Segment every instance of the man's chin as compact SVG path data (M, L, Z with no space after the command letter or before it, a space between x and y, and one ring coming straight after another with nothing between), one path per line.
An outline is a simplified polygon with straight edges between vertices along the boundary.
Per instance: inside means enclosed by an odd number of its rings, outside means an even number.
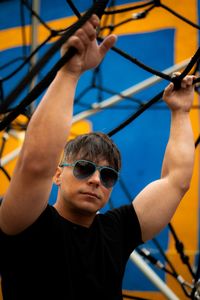
M82 214L88 215L92 215L96 214L97 211L99 211L100 207L90 201L85 201L81 203L78 206L79 210L83 213Z

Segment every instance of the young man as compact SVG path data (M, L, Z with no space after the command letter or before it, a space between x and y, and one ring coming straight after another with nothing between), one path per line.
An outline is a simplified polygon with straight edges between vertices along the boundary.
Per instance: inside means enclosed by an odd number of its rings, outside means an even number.
M92 16L88 22L71 37L61 50L63 54L71 45L77 49L77 53L58 73L32 117L27 130L24 144L8 189L0 209L1 243L1 265L2 287L4 300L37 300L62 299L76 300L80 299L111 300L122 299L122 281L126 264L131 253L138 245L150 239L160 232L169 222L182 198L189 188L192 175L194 158L194 142L189 113L193 101L194 91L192 86L193 76L187 76L183 79L180 90L175 90L172 82L165 90L163 96L171 111L171 126L170 135L163 162L161 178L145 187L137 196L130 205L120 207L103 214L97 213L108 201L121 166L120 153L114 144L105 134L93 133L80 136L67 143L61 163L59 161L70 130L73 112L73 102L76 86L80 76L84 71L96 67L116 41L115 35L109 35L101 45L96 44L96 27L100 24L97 16ZM57 199L53 207L48 204L53 178L59 189Z

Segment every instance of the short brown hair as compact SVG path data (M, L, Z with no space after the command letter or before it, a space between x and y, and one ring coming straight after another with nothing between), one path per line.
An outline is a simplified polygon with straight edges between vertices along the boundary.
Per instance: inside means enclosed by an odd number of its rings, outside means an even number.
M115 144L109 136L101 132L90 132L90 133L78 135L77 137L73 139L68 141L65 146L63 155L62 162L70 161L71 162L77 159L87 159L93 161L97 163L101 160L105 160L108 161L109 165L115 169L115 170L119 171L121 167L121 156L119 150Z

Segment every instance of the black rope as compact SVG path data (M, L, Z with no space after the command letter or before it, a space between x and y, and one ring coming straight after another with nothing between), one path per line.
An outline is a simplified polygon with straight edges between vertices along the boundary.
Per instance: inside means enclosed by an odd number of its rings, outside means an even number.
M17 73L28 63L29 63L33 56L46 44L49 40L55 36L53 31L45 40L43 43L42 43L37 47L35 49L31 54L27 57L26 58L15 70L5 77L1 79L3 80L1 81L5 81L9 79L15 75Z
M132 197L128 189L127 188L126 184L124 182L120 176L119 178L119 184L120 184L123 191L130 203L132 202Z
M23 100L20 104L7 115L4 118L0 123L0 131L6 127L25 109L27 105L28 105L38 97L48 86L54 78L56 74L60 67L64 65L74 54L76 49L71 47L65 54L55 65L47 75L37 84Z
M31 6L27 1L23 0L21 0L24 5L26 6L33 16L37 18L40 23L48 30L51 32L52 30L48 25L47 23L43 21L39 15L33 10Z
M24 60L24 57L21 56L13 59L12 59L4 64L0 66L0 71L4 69L14 63L20 60Z
M174 229L171 223L168 224L168 225L171 232L175 241L175 244L177 251L179 254L182 261L188 268L188 269L190 272L193 278L195 277L194 271L192 269L189 263L189 256L185 255L184 250L184 245L178 238L177 234L176 234Z
M8 132L9 128L7 128L3 134L2 137L2 141L0 151L0 170L1 170L10 182L11 178L7 171L6 170L1 164L1 160L5 146L6 142L8 138Z
M111 15L115 14L122 13L133 10L146 7L147 6L154 4L154 1L150 1L144 4L130 6L126 8L122 9L110 10L105 10L104 14L107 15Z
M0 103L2 103L4 99L4 92L3 87L3 83L0 77Z
M162 95L163 95L163 91L159 93L155 96L155 97L145 104L136 112L130 117L122 123L119 125L114 129L107 133L110 137L111 136L115 134L126 126L134 120L146 110L151 106L161 99Z
M4 167L0 165L0 169L4 174L8 180L9 182L11 179L11 177Z
M68 4L72 10L75 15L80 19L81 15L80 13L74 4L71 0L66 0Z
M130 18L125 19L125 20L118 23L114 25L112 24L103 26L100 28L100 32L106 29L109 29L111 33L112 32L118 27L129 22L136 21L140 19L145 18L150 11L156 6L154 5L152 5L152 6L145 10L141 12L136 13Z
M151 73L155 75L171 82L172 80L171 76L168 75L164 73L158 71L150 67L149 67L138 60L127 53L118 48L114 46L111 49L115 52L122 56L123 57L137 65L146 71ZM99 37L98 38L99 41L103 41L103 38Z
M53 45L46 53L37 63L32 69L29 73L28 76L24 77L21 81L0 106L0 113L2 113L6 111L6 110L9 106L17 97L26 86L49 60L49 59L60 48L62 44L67 41L68 38L74 34L76 30L82 26L91 16L92 14L96 14L99 18L101 17L104 11L106 5L108 1L107 0L103 0L101 1L95 2L93 6L71 27L61 38L56 41ZM63 66L65 62L63 59Z
M173 271L171 271L165 267L165 265L159 260L152 255L149 250L145 248L141 248L140 250L139 246L136 250L141 256L148 260L148 261L159 269L167 273L176 279L180 285L184 293L188 298L189 296L190 298L193 287L193 285L192 285L187 282L176 272L174 268L173 267ZM190 289L190 291L187 290Z
M180 75L181 76L176 76L172 78L172 82L174 83L175 87L175 88L179 88L181 83L181 80L189 73L196 63L198 63L200 56L200 47L199 47L196 52L192 57L190 60L190 61L186 67ZM199 78L193 80L193 84L194 84L199 81Z
M195 142L195 149L197 147L200 142L200 134Z
M173 272L174 274L178 274L177 273L173 265L163 250L156 238L153 238L152 240L154 244L155 244L162 256L168 264Z
M186 23L192 26L193 27L194 27L199 30L200 28L200 26L199 26L186 18L176 12L167 6L161 3L159 3L161 4L156 6L159 6L165 9L170 12L170 13L174 15Z
M27 55L27 47L26 49L27 43L26 37L25 26L25 18L24 11L23 7L24 9L22 2L22 0L20 2L20 12L21 26L22 38L22 42L23 46L22 47L23 57L25 58Z

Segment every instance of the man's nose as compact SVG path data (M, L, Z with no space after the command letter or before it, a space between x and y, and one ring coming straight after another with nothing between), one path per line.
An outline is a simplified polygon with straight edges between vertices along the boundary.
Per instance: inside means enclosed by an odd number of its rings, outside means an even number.
M100 180L101 182L100 178L100 174L98 170L97 170L88 178L88 182L98 184L100 184Z

